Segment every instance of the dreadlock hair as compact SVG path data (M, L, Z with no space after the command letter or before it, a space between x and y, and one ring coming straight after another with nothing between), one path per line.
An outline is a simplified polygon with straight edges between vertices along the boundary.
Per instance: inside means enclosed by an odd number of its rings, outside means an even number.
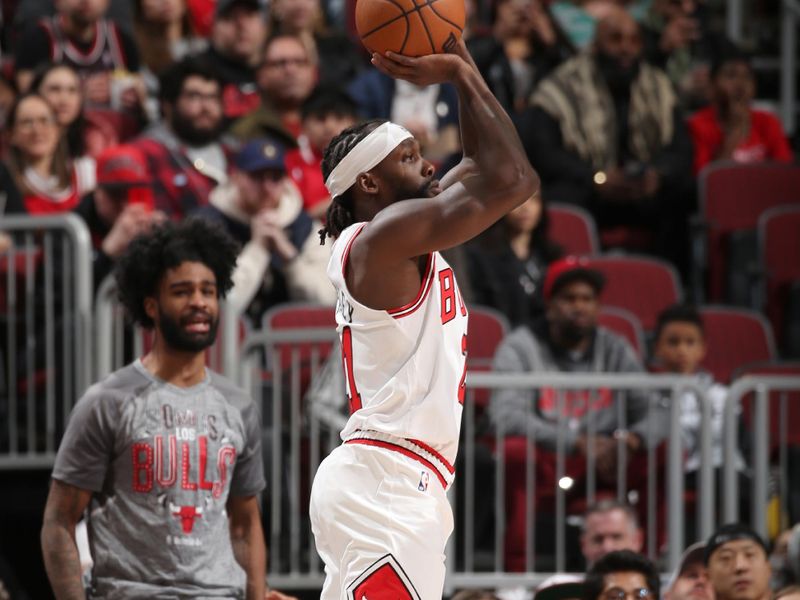
M325 150L322 162L322 172L324 180L327 180L333 170L350 151L371 132L387 120L381 119L375 119L366 121L345 129L340 134L333 138ZM319 230L320 244L324 245L327 237L337 238L343 230L354 223L354 211L353 200L350 190L347 191L333 199L327 210L325 226Z
M198 217L192 217L176 223L170 221L152 228L149 232L135 238L117 262L115 274L119 298L131 320L145 328L151 328L155 325L144 309L144 298L155 296L162 277L167 270L175 268L187 261L202 263L215 274L218 297L223 298L233 285L232 276L239 250L239 246L220 224Z

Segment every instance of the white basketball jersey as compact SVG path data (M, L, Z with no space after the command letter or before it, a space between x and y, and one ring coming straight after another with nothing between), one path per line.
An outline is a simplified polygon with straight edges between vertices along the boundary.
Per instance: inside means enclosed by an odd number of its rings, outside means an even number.
M338 292L336 312L337 328L341 339L346 382L351 415L341 435L346 443L364 443L410 454L433 467L446 488L452 481L460 429L466 371L467 310L457 286L453 271L437 251L429 255L419 292L412 302L391 310L373 310L356 301L347 288L344 271L352 243L366 224L361 222L345 229L334 243L327 273Z

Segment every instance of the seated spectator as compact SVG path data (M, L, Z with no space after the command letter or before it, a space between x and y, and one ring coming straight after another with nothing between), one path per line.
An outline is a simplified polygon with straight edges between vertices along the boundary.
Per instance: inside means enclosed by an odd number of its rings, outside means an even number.
M133 31L141 56L142 67L140 71L147 91L148 98L146 107L149 119L153 121L160 118L158 107L158 77L172 65L187 55L197 53L206 49L207 40L197 34L188 13L186 0L134 0L133 5Z
M715 600L714 590L709 579L706 565L704 561L705 542L697 542L685 550L676 569L675 569L666 585L662 600Z
M95 165L92 159L71 160L68 155L66 141L61 132L55 111L45 99L34 93L26 93L17 98L8 115L6 127L9 137L9 148L6 162L14 189L10 194L19 194L21 201L15 208L32 215L65 212L72 210L78 203L81 196L95 187Z
M639 553L642 549L643 543L643 535L636 512L630 505L612 500L603 500L588 508L584 515L580 540L581 552L588 568L612 551L628 550Z
M701 402L708 401L710 413L710 429L712 440L712 463L720 479L723 460L723 441L724 411L728 393L727 387L714 381L710 373L703 371L700 366L708 351L706 343L702 318L695 307L684 305L675 305L664 310L658 317L654 339L654 366L656 370L681 375L697 375L708 388L704 397L698 397L693 391L684 391L679 398L683 447L687 455L684 471L687 475L686 488L695 491L698 487L697 475L701 462L701 426L703 413ZM736 470L743 471L746 463L738 450L735 459Z
M560 442L567 453L563 475L572 478L573 484L567 493L567 501L580 500L585 489L588 452L594 454L598 491L616 490L620 444L626 445L628 489L637 489L643 511L647 504L642 498L647 495L647 448L657 448L666 430L666 416L662 406L637 393L613 393L610 389L560 391L545 387L540 389L501 389L493 392L489 406L489 414L496 427L507 435L506 496L509 517L514 525L508 527L506 541L507 565L513 570L520 570L524 563L525 532L522 526L527 503L525 489L528 434L536 442L536 511L547 513L553 509L556 481L556 449ZM626 341L597 324L604 278L600 272L587 267L585 260L569 257L551 264L543 288L545 317L533 323L516 328L501 343L495 355L493 370L502 373L640 373L644 370L634 351ZM587 435L591 418L593 437ZM619 420L623 411L625 415L624 423Z
M19 90L28 91L35 67L48 62L70 64L80 75L83 81L84 98L89 106L121 110L138 115L143 97L143 89L137 74L139 70L139 60L137 47L130 35L112 21L104 17L109 7L109 0L61 0L56 3L56 15L43 19L22 33L15 46L15 65ZM125 89L116 98L112 89L115 85Z
M768 558L767 546L760 535L744 524L732 523L721 526L707 541L704 558L715 595L716 600L772 600L772 593L770 586L771 568Z
M478 68L494 94L509 114L521 113L527 106L530 97L539 81L575 52L573 47L551 16L547 7L539 0L502 0L491 5L494 13L492 31L486 35L474 36L468 41L468 48Z
M298 138L298 147L288 151L286 157L287 171L301 192L303 198L304 210L317 219L324 219L330 201L330 197L322 176L321 163L324 151L334 137L346 128L356 124L358 120L355 102L343 89L331 86L318 86L304 103L302 107L302 132Z
M641 250L653 251L685 267L688 248L688 233L685 222L691 207L685 188L689 183L691 146L671 83L664 73L642 61L642 45L639 26L625 10L614 8L599 24L592 52L582 54L566 62L542 82L532 98L533 109L530 121L530 130L524 133L530 158L542 178L544 194L551 200L585 206L593 215L602 231L622 227L642 229L649 236L645 242L622 241Z
M132 146L117 146L104 151L97 159L97 188L83 197L74 211L84 220L90 232L94 249L93 264L95 291L111 271L117 258L125 251L133 238L149 230L152 225L166 220L164 213L155 210L151 184L144 157L138 149Z
M237 153L229 182L212 191L209 205L199 210L196 214L222 223L228 231L242 246L233 277L234 285L226 300L239 313L246 311L255 324L259 324L264 312L273 305L291 300L333 304L337 295L325 274L330 255L327 247L320 245L317 233L321 225L302 210L302 198L286 172L283 145L274 138L250 141Z
M263 52L263 60L257 70L256 78L261 102L257 109L243 117L233 124L230 131L236 138L248 140L277 135L286 140L287 145L294 146L301 131L301 107L314 88L317 78L317 68L313 58L301 39L295 35L281 34L268 40Z
M660 581L659 574L654 564L641 554L628 550L619 550L607 554L591 566L586 574L583 586L584 590L583 600L624 600L628 598L634 598L638 600L658 600L660 596Z
M512 326L528 324L544 314L544 305L541 288L549 264L563 255L561 248L547 238L548 216L540 195L535 195L504 217L492 227L467 246L469 273L474 301L479 304L495 308L505 315Z
M75 159L87 156L96 157L103 149L119 144L119 133L108 121L96 118L93 113L85 111L83 105L83 93L79 75L73 67L65 63L42 65L35 70L31 86L31 90L43 96L55 109L58 122L65 136L70 157Z
M261 4L258 0L217 0L209 47L201 56L219 73L222 83L223 102L225 118L229 121L240 117L250 112L258 106L259 98L256 83L256 69L262 59L262 48L266 39L266 23Z
M160 97L164 119L150 127L135 143L146 157L149 175L153 183L156 207L173 219L181 219L195 209L206 204L210 193L215 187L227 180L229 151L222 141L223 118L221 81L217 73L203 59L187 57L167 70L161 78Z
M422 154L439 168L460 151L457 96L455 89L451 84L437 84L421 87L401 79L395 79L373 68L364 70L347 88L358 105L362 119L388 119L407 128L420 144Z
M655 0L651 5L643 29L646 61L664 70L674 85L685 109L694 110L707 104L710 100L710 67L724 53L734 46L723 34L712 31L706 0Z
M709 163L716 160L731 160L743 163L753 163L765 161L793 162L793 154L779 119L767 112L753 109L751 105L755 95L755 77L749 60L742 54L729 54L715 63L711 73L711 105L689 117L688 124L694 146L694 169L696 174Z
M320 0L272 0L269 7L268 22L269 35L287 34L297 36L303 40L319 68L320 83L327 85L347 85L367 64L365 57L347 36L328 27L325 19Z

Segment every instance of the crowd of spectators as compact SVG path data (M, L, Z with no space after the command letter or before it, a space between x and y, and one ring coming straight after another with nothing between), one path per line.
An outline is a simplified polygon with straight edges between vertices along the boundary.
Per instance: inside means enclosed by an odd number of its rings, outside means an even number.
M154 223L196 214L221 222L242 246L230 302L257 327L268 308L292 300L333 304L336 296L325 275L328 248L316 240L329 202L320 167L325 146L344 128L367 118L390 119L406 126L420 141L424 154L444 173L460 153L456 91L446 84L420 88L372 69L338 2L322 0L218 0L209 3L179 0L58 0L53 10L4 1L2 22L16 24L3 32L0 77L0 114L4 123L0 169L0 217L9 214L48 215L73 211L87 223L93 240L96 287L131 240ZM598 225L602 250L642 252L670 260L685 281L689 278L690 217L697 212L697 173L714 160L792 162L795 157L778 118L755 107L756 79L750 58L715 28L706 0L495 0L487 11L471 1L467 44L482 74L516 124L531 162L542 178L542 191L465 247L452 250L471 302L496 308L513 328L498 349L492 368L503 373L643 373L649 370L706 377L716 389L712 396L714 467L721 467L723 385L701 372L700 364L707 351L702 320L691 306L674 307L661 315L647 358L598 323L604 277L551 240L547 208L555 202L583 207ZM631 551L642 550L637 511L647 502L645 457L649 448L659 455L666 432L664 403L629 392L624 399L603 389L564 398L552 390L498 390L490 400L486 418L508 437L507 468L526 469L521 438L536 438L538 506L547 508L555 485L555 424L568 421L564 442L572 495L584 494L587 452L596 459L598 491L611 490L621 468L638 494L639 508L608 506L587 514L581 544L596 594L584 600L623 600L631 591L609 580L615 569L640 573L630 586L639 600L659 597L646 569L626 554L618 557L623 567L602 563L591 547L613 548L589 529L598 516L619 514L632 529L617 534ZM702 563L696 548L686 555L663 596L669 600L766 600L710 585L720 550L711 549ZM696 397L687 392L681 399L688 488L697 485L700 411ZM506 540L507 567L520 570L524 543L511 528ZM507 476L507 498L514 498L525 475ZM697 593L679 584L696 567ZM0 233L0 255L15 242ZM511 521L526 507L513 504L507 507ZM132 19L116 22L110 15L127 12ZM745 473L745 460L738 456L736 468Z

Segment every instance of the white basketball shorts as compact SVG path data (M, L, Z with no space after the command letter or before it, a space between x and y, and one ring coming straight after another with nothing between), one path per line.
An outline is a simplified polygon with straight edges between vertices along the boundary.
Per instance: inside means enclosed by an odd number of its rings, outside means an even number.
M320 600L441 600L445 576L445 546L453 528L453 516L443 485L431 470L410 456L384 448L358 444L345 444L336 448L320 465L315 477L311 494L310 517L317 550L325 565L326 577Z

